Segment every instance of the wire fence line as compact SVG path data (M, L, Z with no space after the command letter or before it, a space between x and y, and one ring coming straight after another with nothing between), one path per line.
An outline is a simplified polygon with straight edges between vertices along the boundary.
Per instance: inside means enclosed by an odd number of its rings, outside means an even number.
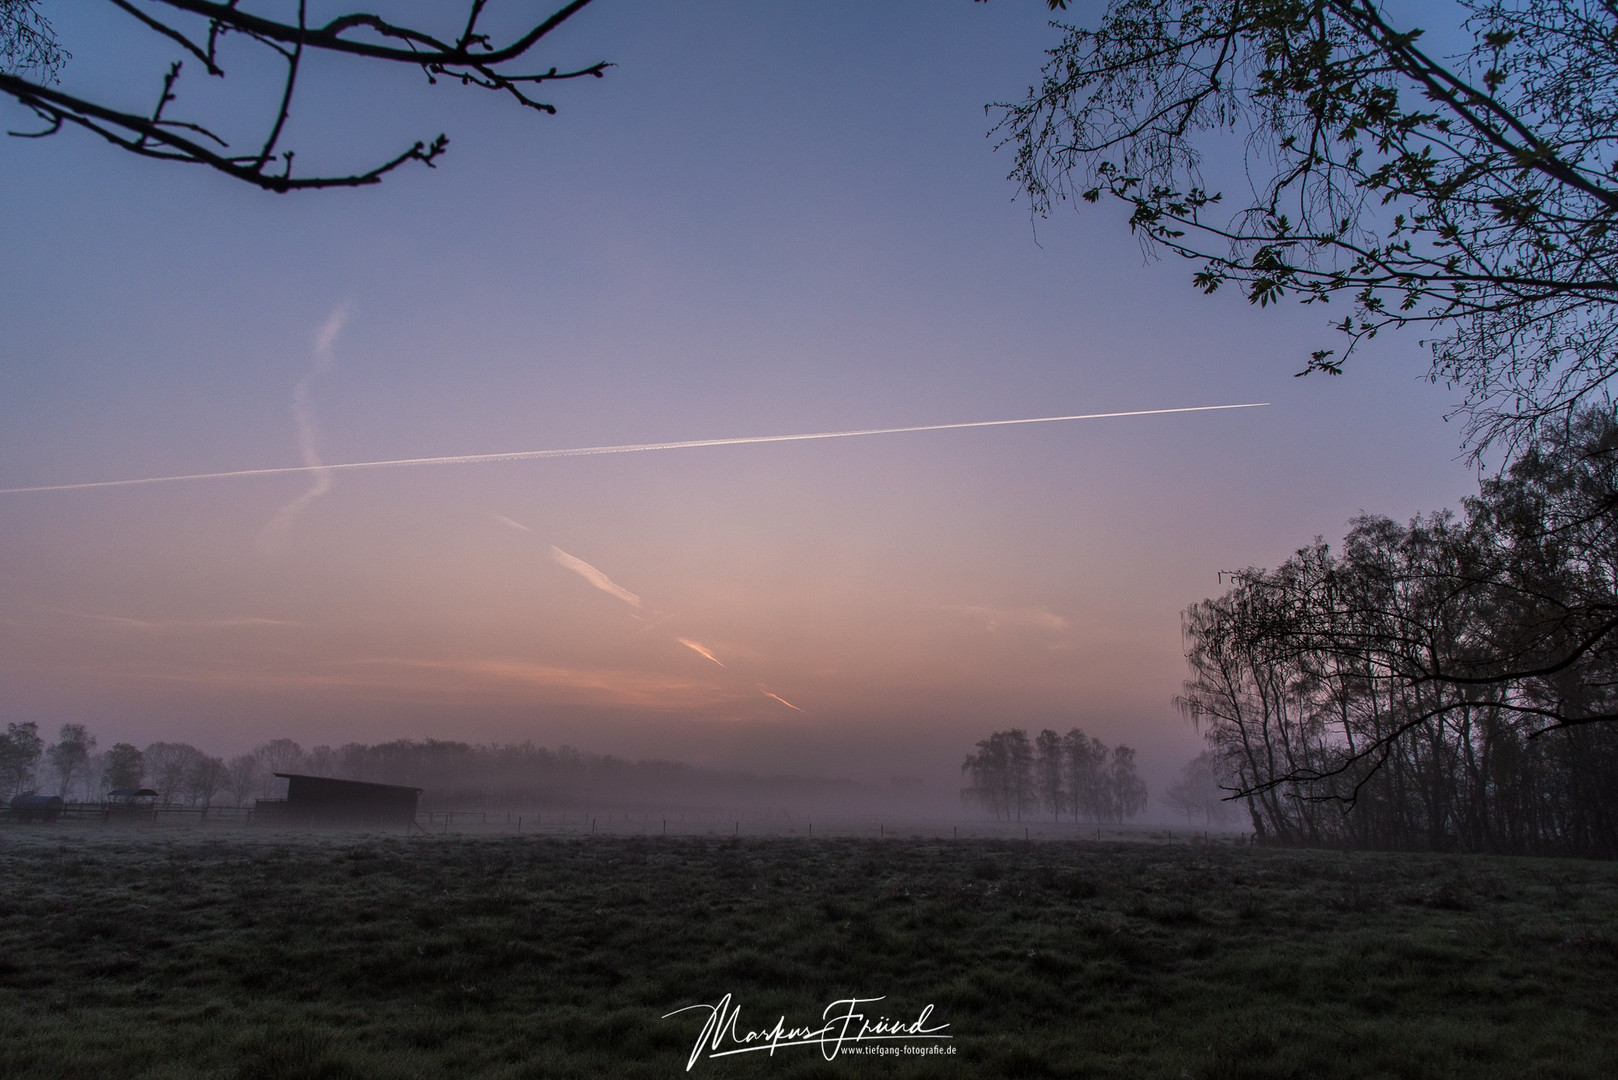
M1227 830L1044 821L1011 821L980 818L933 818L869 815L811 815L784 811L535 809L519 810L423 810L410 822L349 821L338 824L295 823L255 813L252 806L156 804L146 805L77 802L29 812L0 807L0 826L21 828L62 827L230 828L241 827L269 830L383 831L466 836L516 835L538 837L604 836L865 838L884 839L1074 841L1173 844L1243 844L1251 841L1248 834Z
M421 814L418 819L425 832L472 835L503 833L542 836L698 836L909 839L983 839L1041 841L1072 841L1192 844L1197 843L1231 844L1247 842L1248 835L1234 831L1064 822L1011 822L986 819L931 819L861 816L799 816L789 820L780 817L713 814L600 814L577 810L530 813L439 811Z

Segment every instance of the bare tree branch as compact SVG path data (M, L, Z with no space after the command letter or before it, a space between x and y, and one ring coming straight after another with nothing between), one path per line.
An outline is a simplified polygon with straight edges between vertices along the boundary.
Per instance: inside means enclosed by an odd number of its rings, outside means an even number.
M609 64L602 61L567 71L551 66L538 71L518 67L541 42L592 1L572 0L505 42L496 43L478 28L488 0L467 0L458 35L450 39L367 12L342 13L317 26L308 25L305 0L293 0L294 14L282 19L240 10L237 1L187 0L106 0L115 8L130 15L143 30L162 36L218 78L227 75L220 44L231 35L275 52L287 66L277 95L250 124L258 124L255 153L230 153L232 138L197 122L171 118L182 64L174 62L163 77L158 104L149 115L134 114L58 87L57 80L65 59L49 26L34 10L34 0L8 0L0 16L0 91L31 110L46 124L42 130L10 134L36 138L57 134L66 124L90 131L114 145L141 156L203 165L255 186L275 192L370 185L411 161L431 166L449 145L444 133L359 168L299 175L294 172L295 149L282 149L294 111L302 64L313 53L419 68L432 83L445 76L467 86L497 91L538 112L555 113L555 107L532 96L532 88L544 83L603 76ZM164 18L153 9L168 9Z
M1467 442L1476 457L1492 446L1511 457L1545 425L1565 420L1584 406L1611 408L1609 386L1618 373L1618 108L1618 4L1568 0L1457 0L1448 8L1473 45L1450 63L1423 50L1421 29L1396 27L1372 0L1112 0L1094 29L1070 27L1024 100L999 106L1001 146L1014 150L1013 177L1039 215L1060 201L1116 199L1149 250L1173 252L1197 264L1193 284L1208 292L1232 284L1259 307L1292 296L1308 304L1347 299L1352 309L1335 325L1347 346L1314 351L1302 372L1339 372L1360 343L1394 327L1430 328L1431 375L1462 390ZM1206 150L1242 133L1251 188L1232 212L1200 173Z

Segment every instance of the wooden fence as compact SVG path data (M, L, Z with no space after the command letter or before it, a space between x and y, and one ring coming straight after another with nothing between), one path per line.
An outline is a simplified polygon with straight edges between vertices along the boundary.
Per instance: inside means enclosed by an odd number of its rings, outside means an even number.
M42 816L58 822L165 825L222 824L247 824L252 821L253 807L212 805L194 806L176 804L154 805L90 802L65 802L48 810L34 809L19 811L0 805L0 824L40 824Z

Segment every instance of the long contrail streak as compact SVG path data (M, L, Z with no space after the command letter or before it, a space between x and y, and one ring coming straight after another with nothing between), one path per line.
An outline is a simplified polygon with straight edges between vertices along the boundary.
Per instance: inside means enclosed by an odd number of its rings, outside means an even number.
M1264 407L1270 403L1245 403L1102 413L797 434L719 438L697 440L387 460L235 470L209 473L5 488L0 488L0 495L81 490L195 481L416 466L479 464L712 447L843 438L1061 422Z

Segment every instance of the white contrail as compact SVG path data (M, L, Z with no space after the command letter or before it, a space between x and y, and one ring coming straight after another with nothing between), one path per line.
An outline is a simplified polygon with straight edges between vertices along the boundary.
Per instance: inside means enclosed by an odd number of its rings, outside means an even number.
M715 656L711 650L694 640L684 637L676 637L675 640L682 645L692 650L722 668L727 666Z
M348 317L347 306L340 306L331 313L316 335L311 369L294 387L292 413L300 452L305 468L313 472L310 488L279 508L259 537L259 548L273 552L285 542L297 517L311 504L329 491L333 483L329 467L322 462L318 452L316 427L310 393L313 380L330 372L333 365L333 346Z
M278 509L259 537L258 543L261 549L273 552L283 544L290 533L294 520L311 504L329 491L333 483L330 468L321 462L316 445L316 433L312 407L309 398L309 388L313 375L300 379L294 390L293 417L299 443L300 455L305 463L305 469L313 473L311 487Z
M642 606L640 598L635 594L613 582L608 576L589 563L570 554L556 546L552 545L549 549L550 556L555 562L577 574L594 587L619 599L633 607L638 608Z
M1271 403L1246 403L984 421L797 434L719 438L697 440L403 459L251 469L131 479L1 488L0 495L123 487L152 484L297 474L321 471L337 471L416 466L474 464L726 446L828 439L1103 419L1265 407Z
M803 709L772 692L765 690L761 687L761 691L766 697L771 698L783 705L797 712L804 713Z

